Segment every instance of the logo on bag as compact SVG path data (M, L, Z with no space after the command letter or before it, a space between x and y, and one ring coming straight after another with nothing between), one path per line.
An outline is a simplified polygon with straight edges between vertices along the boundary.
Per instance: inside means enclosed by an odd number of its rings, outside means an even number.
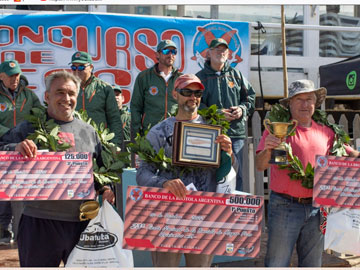
M142 197L143 193L141 189L137 188L135 188L131 190L130 194L130 198L136 202L137 201L141 199L142 199Z
M92 226L88 226L85 231L81 233L79 243L75 246L78 248L84 250L96 251L97 250L103 250L115 246L118 241L118 237L115 234L108 231L102 226L100 222L96 222Z

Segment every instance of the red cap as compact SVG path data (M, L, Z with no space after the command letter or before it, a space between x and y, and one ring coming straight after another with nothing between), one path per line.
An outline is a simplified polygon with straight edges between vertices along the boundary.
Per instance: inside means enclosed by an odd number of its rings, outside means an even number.
M174 84L174 89L183 89L187 87L188 85L192 84L196 84L198 85L200 89L198 90L204 90L205 88L198 77L193 74L183 74L177 78Z

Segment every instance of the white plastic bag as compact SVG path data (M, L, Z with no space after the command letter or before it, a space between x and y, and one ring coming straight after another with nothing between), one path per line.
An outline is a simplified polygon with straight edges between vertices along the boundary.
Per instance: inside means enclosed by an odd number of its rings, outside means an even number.
M355 255L360 255L360 210L356 209L341 209L340 211L333 213L328 214L327 218L327 222L324 245L324 249L330 249L340 253L343 253Z
M230 172L224 178L218 182L216 192L219 193L230 194L234 193L234 192L236 188L236 172L232 165Z
M125 267L129 268L134 266L132 251L123 249L122 247L123 237L123 222L118 214L109 203L105 200L96 217L90 221L87 227L80 237L79 241L70 254L65 267L89 267L93 268L100 267Z

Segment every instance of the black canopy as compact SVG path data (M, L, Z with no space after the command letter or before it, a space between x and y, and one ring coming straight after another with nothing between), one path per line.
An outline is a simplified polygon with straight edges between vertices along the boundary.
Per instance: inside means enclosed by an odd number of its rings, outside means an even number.
M338 62L326 65L321 66L319 67L320 79L320 86L327 88L327 95L335 96L336 95L355 95L360 94L360 55ZM356 77L359 76L359 78Z

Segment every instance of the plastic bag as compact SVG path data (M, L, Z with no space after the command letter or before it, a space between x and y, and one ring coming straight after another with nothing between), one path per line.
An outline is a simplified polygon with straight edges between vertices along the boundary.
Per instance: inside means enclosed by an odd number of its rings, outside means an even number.
M79 241L70 254L65 267L89 267L93 268L100 267L134 267L132 251L123 249L122 247L123 237L123 222L119 215L107 201L105 201L99 211L98 215L90 221L87 227L81 235Z
M229 173L223 179L218 182L216 190L217 193L231 194L234 193L236 186L236 172L234 168L232 166L231 169Z
M327 222L324 245L324 249L331 249L337 252L355 255L360 255L360 210L356 209L341 209L340 211L333 213L328 214L327 218Z

